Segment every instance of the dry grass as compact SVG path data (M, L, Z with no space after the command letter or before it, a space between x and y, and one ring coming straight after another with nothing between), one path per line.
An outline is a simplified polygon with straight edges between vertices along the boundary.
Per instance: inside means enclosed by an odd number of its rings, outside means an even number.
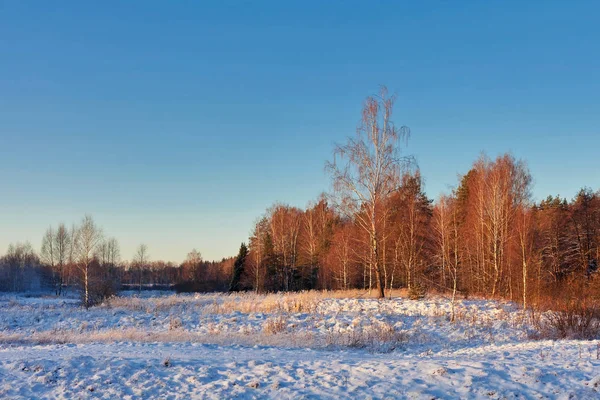
M180 318L171 316L169 323L169 330L173 331L171 330L181 329L183 325L181 320Z
M386 352L391 351L408 342L410 335L405 331L396 328L392 325L386 322L381 322L365 328L352 329L341 331L330 331L326 338L326 346L333 347L365 348L371 351L377 351Z
M284 294L250 295L246 294L223 296L217 299L211 304L206 305L201 311L205 314L229 314L237 312L245 314L256 313L263 313L267 314L278 313L312 313L316 312L320 299L312 293L306 292L299 292L301 293Z
M268 335L272 335L281 333L287 331L287 322L283 316L278 316L267 319L263 324L262 327L262 332Z
M504 321L512 325L527 324L526 318L517 319L522 313L506 311L494 303L481 305L457 300L455 325L450 322L450 300L440 296L428 296L424 302L401 299L394 301L370 301L376 297L375 291L350 290L346 291L320 291L262 294L247 293L194 295L188 294L146 298L128 297L113 298L89 312L95 312L91 323L76 319L67 325L62 323L46 328L51 330L38 332L30 330L0 332L0 343L38 343L145 342L191 342L211 344L265 345L286 347L337 348L363 348L372 351L389 351L409 343L422 344L439 340L437 335L431 333L432 326L466 332L469 337L493 342L497 321ZM406 290L395 290L392 296L407 295Z
M16 333L0 333L0 344L32 344L36 345L105 343L126 342L151 343L173 343L180 342L227 345L234 343L239 345L250 346L260 345L269 346L312 348L362 348L377 352L387 352L393 350L409 341L410 335L406 332L399 330L388 324L345 331L331 331L326 335L317 335L313 332L303 332L291 330L282 318L276 317L265 321L261 331L255 331L250 334L225 332L216 331L207 333L197 333L181 329L169 331L147 331L139 328L121 329L82 332L71 330L57 330L32 333L28 335Z
M318 306L321 301L327 299L352 299L377 298L377 291L353 290L345 291L308 291L284 293L257 294L252 293L219 294L207 295L177 295L149 298L127 297L116 297L106 300L100 307L112 309L120 309L153 313L179 307L190 307L199 308L203 314L228 314L238 312L246 314L255 313L264 313L268 314L277 312L296 313L317 313ZM401 297L406 295L406 289L395 289L387 294L392 297Z
M366 291L329 292L323 291L257 295L249 292L231 295L177 295L153 298L119 297L108 300L98 308L157 314L161 312L169 313L168 325L155 330L142 326L125 328L113 327L101 329L84 321L75 328L27 332L0 332L0 343L25 343L44 344L110 342L192 342L222 344L263 345L274 345L288 347L354 347L374 349L383 345L389 349L407 341L407 334L384 322L376 321L368 327L357 325L342 331L331 328L326 334L315 332L314 328L323 325L334 316L319 312L319 305L328 299L337 298L355 299L370 296ZM190 312L206 315L229 315L237 313L252 314L266 314L267 318L258 325L236 325L237 317L203 324L201 331L188 330L180 317L174 316ZM298 313L308 314L307 325L297 326L289 321L289 315ZM378 312L385 313L383 308Z

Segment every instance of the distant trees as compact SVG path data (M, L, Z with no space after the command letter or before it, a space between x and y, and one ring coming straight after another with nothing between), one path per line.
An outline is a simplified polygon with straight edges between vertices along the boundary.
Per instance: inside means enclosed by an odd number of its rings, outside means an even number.
M107 297L113 294L111 293L121 286L122 272L123 269L120 264L121 260L120 245L116 238L112 237L103 239L100 244L97 253L97 259L99 266L97 279L102 283L103 290L106 292L100 297Z
M119 243L116 238L109 238L102 241L99 247L98 255L100 264L103 266L103 269L108 270L117 267L120 261L121 256Z
M42 287L46 271L41 266L39 258L35 253L30 243L27 242L23 243L9 244L6 255L0 259L0 289L4 291L13 291L38 290Z
M167 274L170 278L170 282L177 292L197 292L226 291L230 288L233 270L234 258L224 258L219 261L208 261L203 259L199 251L193 249L187 256L181 265L155 271L161 275Z
M206 272L201 253L198 250L194 249L188 253L186 259L181 266L185 275L187 280L194 282L201 282L205 278Z
M138 291L141 292L142 288L144 271L147 269L149 256L148 253L147 245L143 244L140 244L135 255L133 259L132 266L137 271L138 281Z
M40 261L52 274L51 281L57 295L61 295L72 280L79 287L83 306L87 308L114 294L120 279L120 251L118 241L114 238L104 238L102 229L98 227L90 215L86 215L78 226L74 225L69 231L63 223L59 224L58 228L49 227L43 237L40 253Z
M234 259L229 257L218 261L205 261L196 249L192 250L181 265L159 260L150 262L147 246L143 244L139 246L131 262L122 262L119 243L116 238L104 236L102 230L90 215L86 215L78 225L73 224L70 230L62 222L57 228L49 227L43 235L39 253L39 257L29 243L19 243L10 245L6 254L0 258L0 291L54 290L57 295L62 295L68 287L80 290L82 305L88 308L115 294L117 289L134 287L139 291L147 284L149 288L168 288L173 285L185 283L185 291L226 291L231 281ZM253 287L245 283L243 287Z

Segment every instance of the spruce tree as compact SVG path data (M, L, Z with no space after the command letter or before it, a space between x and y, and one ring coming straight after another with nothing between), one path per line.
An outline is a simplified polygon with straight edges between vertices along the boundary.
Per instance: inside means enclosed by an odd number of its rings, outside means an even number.
M242 243L234 264L233 269L232 278L230 283L229 290L231 292L240 290L240 280L244 270L245 262L248 253L248 249L245 243Z

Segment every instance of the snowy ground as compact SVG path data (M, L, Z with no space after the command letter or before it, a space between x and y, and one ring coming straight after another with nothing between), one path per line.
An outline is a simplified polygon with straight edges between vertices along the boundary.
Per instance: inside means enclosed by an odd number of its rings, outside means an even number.
M457 322L448 321L450 303L441 297L415 301L399 298L381 301L367 298L333 298L340 294L248 295L175 295L155 293L151 297L137 298L128 295L87 311L80 308L75 300L13 296L0 296L0 398L269 398L572 398L581 399L600 398L600 341L537 341L529 339L535 333L527 318L513 304L481 300L460 301L457 310Z

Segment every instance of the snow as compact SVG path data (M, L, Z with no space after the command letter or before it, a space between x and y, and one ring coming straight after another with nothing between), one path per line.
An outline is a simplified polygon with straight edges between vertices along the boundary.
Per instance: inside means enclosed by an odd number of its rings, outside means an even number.
M18 296L0 296L0 398L123 398L351 398L572 398L583 399L600 398L600 341L568 341L530 340L533 329L526 316L513 303L485 300L462 300L458 303L456 323L449 322L450 302L440 296L413 301L405 299L336 298L331 294L306 293L294 295L177 295L154 293L137 298L129 294L88 311L81 308L75 299L29 298Z

